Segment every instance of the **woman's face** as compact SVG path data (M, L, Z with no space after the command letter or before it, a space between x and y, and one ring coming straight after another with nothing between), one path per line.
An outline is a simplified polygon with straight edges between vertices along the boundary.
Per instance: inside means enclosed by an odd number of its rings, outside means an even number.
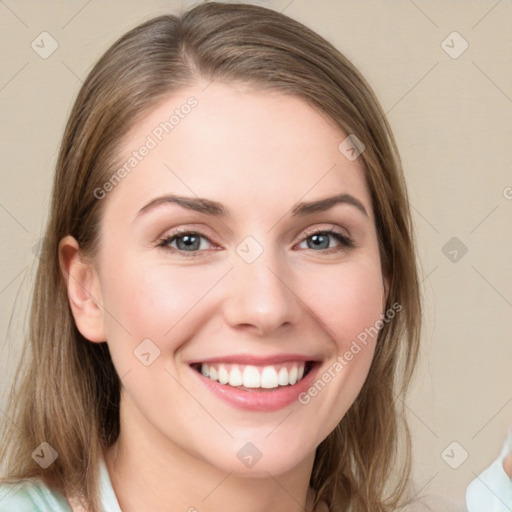
M168 98L137 124L125 141L120 173L95 194L105 201L96 266L105 335L117 371L122 380L121 435L130 433L157 453L180 453L239 475L280 474L313 457L316 447L335 427L355 399L367 375L375 348L376 336L362 335L377 324L385 308L385 292L371 201L360 158L348 159L338 147L347 135L301 99L284 94L248 91L234 86L214 83L189 88ZM340 202L322 200L339 196Z

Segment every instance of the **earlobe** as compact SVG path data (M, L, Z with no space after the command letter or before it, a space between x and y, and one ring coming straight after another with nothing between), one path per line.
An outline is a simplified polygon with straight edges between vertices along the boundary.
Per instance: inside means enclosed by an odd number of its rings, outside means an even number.
M68 298L76 325L81 334L87 339L93 342L101 342L106 341L100 284L97 273L92 264L84 260L80 252L78 243L73 237L68 235L59 242L59 258L60 266L66 285Z

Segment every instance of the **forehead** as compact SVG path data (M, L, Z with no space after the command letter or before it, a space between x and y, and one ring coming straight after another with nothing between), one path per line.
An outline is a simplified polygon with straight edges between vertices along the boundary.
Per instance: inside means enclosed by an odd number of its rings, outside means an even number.
M246 215L270 213L271 208L286 207L299 201L316 199L335 193L350 193L358 196L371 216L371 206L361 159L350 161L337 148L347 136L327 115L314 108L301 98L280 92L257 90L214 82L210 84L202 84L174 93L160 103L134 126L122 145L121 165L131 162L126 168L130 171L111 194L109 201L127 208L143 206L144 202L164 193L171 193L209 198L228 204L230 210ZM138 151L144 146L150 149Z

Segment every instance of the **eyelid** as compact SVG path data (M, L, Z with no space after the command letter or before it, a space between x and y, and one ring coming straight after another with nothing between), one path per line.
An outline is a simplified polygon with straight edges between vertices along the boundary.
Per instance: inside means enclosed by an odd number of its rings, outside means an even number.
M328 254L342 252L342 251L355 248L359 246L355 241L351 235L343 233L339 227L330 226L329 228L316 227L307 230L302 233L299 243L303 243L308 238L316 234L324 234L336 238L340 245L320 251L313 251L322 254Z
M192 227L180 227L170 231L169 233L165 233L158 237L156 247L161 248L170 252L179 254L185 257L201 257L206 250L188 251L181 250L173 247L169 247L170 240L181 237L180 235L190 234L206 240L212 245L215 245L210 236L206 235L201 229L196 229ZM214 251L219 249L210 249Z
M203 226L199 227L195 227L194 225L188 225L186 226L181 226L176 228L172 228L165 231L162 235L158 236L156 242L160 241L164 239L168 239L174 237L185 234L194 234L202 237L208 240L213 244L212 239L216 237L210 234L211 230Z
M306 249L314 252L318 252L325 255L335 253L339 253L358 246L358 245L349 234L343 233L341 227L330 225L326 227L317 226L303 230L299 241L294 244L295 245L302 243L315 234L324 234L337 239L339 245L318 251L311 249ZM186 234L193 235L206 240L212 245L215 245L210 236L206 234L200 229L195 229L192 227L179 227L166 234L159 237L157 247L165 249L173 253L176 253L185 257L199 257L203 256L205 252L210 252L217 249L190 251L186 251L167 245L174 239Z
M195 228L192 224L192 226L182 227L184 226L171 229L167 234L167 230L163 235L158 236L157 241L159 241L177 236L181 234L195 234L207 239L212 243L213 243L211 239L213 237L205 232L203 227L199 228ZM317 226L301 230L301 237L299 241L302 241L306 238L319 232L328 233L333 233L338 234L348 239L352 239L351 235L347 232L349 231L330 224L326 226Z
M336 226L328 225L327 227L323 226L316 226L312 228L308 228L302 231L301 237L301 241L306 237L310 236L319 232L326 233L333 233L338 234L348 239L352 238L346 229L344 230Z

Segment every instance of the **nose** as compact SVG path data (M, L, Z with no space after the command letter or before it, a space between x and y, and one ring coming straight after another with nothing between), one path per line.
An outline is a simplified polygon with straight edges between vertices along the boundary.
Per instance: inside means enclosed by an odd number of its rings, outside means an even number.
M294 282L291 274L284 264L280 264L277 258L264 257L265 253L250 264L241 259L235 262L235 266L228 276L227 291L228 298L224 302L224 315L228 324L237 329L243 328L253 331L262 337L271 335L284 326L290 326L298 322L304 306L297 290L294 290Z

